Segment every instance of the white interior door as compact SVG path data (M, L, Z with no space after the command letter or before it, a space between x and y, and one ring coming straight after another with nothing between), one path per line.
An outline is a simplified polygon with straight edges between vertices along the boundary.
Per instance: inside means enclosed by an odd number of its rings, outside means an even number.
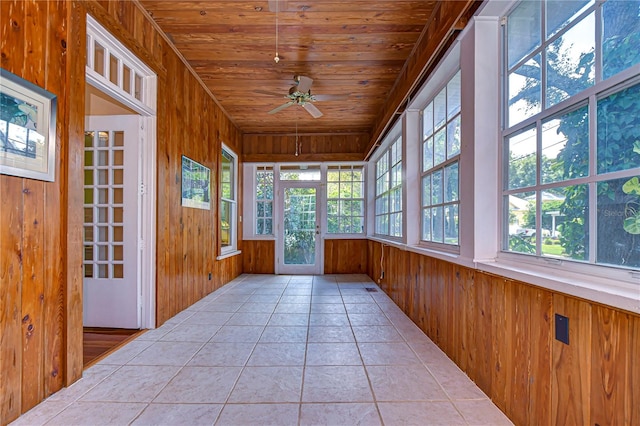
M138 224L140 195L139 158L138 154L139 136L138 132L140 119L138 115L119 116L87 116L85 126L84 223L84 325L93 327L140 328L140 284L138 267L139 253L138 248L139 228Z
M283 183L280 189L280 216L282 220L278 227L278 274L321 274L320 255L321 243L320 228L320 218L318 206L320 184L314 183L295 182L297 183Z

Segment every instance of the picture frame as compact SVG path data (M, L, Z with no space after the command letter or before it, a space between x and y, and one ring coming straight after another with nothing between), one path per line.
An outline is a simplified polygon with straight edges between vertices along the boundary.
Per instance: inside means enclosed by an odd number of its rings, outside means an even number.
M57 96L34 84L23 79L4 69L0 68L0 174L8 175L53 182L55 178L56 133Z
M181 202L183 207L195 208L199 209L210 210L211 206L211 172L209 168L183 155L182 158L182 183L181 187L182 191Z

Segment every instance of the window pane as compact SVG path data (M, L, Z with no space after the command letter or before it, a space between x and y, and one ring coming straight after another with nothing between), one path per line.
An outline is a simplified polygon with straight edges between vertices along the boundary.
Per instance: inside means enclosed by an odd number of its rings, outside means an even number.
M443 128L435 134L434 139L434 166L438 165L445 161L446 157L446 128Z
M598 101L597 106L597 173L606 173L621 170L626 170L640 166L640 84L633 86Z
M460 70L449 82L447 85L447 119L449 120L453 117L460 112L461 106L461 89Z
M340 174L339 171L335 171L329 170L327 173L327 181L330 182L339 182L340 178Z
M597 262L602 263L630 267L640 267L640 248L638 242L640 231L640 180L638 175L632 178L617 179L598 183L597 212L597 231L599 236L597 246Z
M589 172L589 132L588 107L585 106L577 110L548 119L542 123L542 156L541 183L550 183L587 176Z
M509 16L507 29L508 41L508 68L512 67L541 44L541 27L540 23L541 19L541 2L535 0L533 1L523 1L512 12Z
M447 160L455 156L460 154L460 148L461 144L460 135L460 116L458 116L448 124L447 129Z
M567 186L547 191L542 191L541 198L542 204L541 221L542 235L541 246L543 255L570 258L578 260L588 260L588 186L584 185Z
M521 253L536 254L535 238L536 228L536 196L535 192L524 192L510 195L505 198L505 215L504 222L509 223L505 249L509 251Z
M592 13L549 45L546 50L546 64L547 68L546 79L547 85L545 103L547 107L551 106L593 85L595 77L595 15Z
M226 247L231 245L231 203L225 200L221 200L220 209L221 233L221 239L222 247Z
M430 241L432 237L431 236L431 209L429 208L425 208L424 210L423 208L422 221L422 240L426 241Z
M458 230L458 205L456 204L454 205L449 205L444 207L444 224L445 240L444 242L448 244L457 245L459 241Z
M434 129L438 129L444 125L446 121L446 114L447 110L446 101L446 91L444 88L434 99L433 103L434 105Z
M433 137L429 137L423 144L423 171L426 171L430 169L434 166L433 159Z
M422 178L422 204L423 206L427 206L431 205L431 175L427 175Z
M550 0L546 2L546 34L548 39L550 37L570 23L582 12L589 6L593 4L593 0Z
M432 135L433 131L433 103L430 103L423 111L423 140Z
M509 74L508 81L508 92L509 96L508 119L509 127L519 123L525 119L534 115L541 111L541 55L538 54L515 70Z
M443 201L443 189L442 184L443 176L442 178L443 170L438 170L432 174L432 195L431 199L433 204L441 204Z
M532 186L536 184L536 129L531 129L510 137L507 141L508 165L507 181L509 189L514 189Z
M352 196L355 198L363 198L364 196L363 185L365 184L362 182L354 182L353 185L353 189Z
M603 35L602 39L603 69L603 79L608 78L639 63L640 63L640 21L640 2L636 1L608 1L603 6Z
M458 164L457 162L445 168L445 179L444 198L444 202L448 202L457 201L459 192Z
M437 242L444 242L443 227L443 207L441 206L439 207L431 208L432 212L432 241Z

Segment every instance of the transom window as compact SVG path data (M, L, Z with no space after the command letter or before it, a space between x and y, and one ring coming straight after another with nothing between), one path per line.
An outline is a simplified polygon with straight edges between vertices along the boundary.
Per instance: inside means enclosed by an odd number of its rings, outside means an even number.
M461 123L461 86L460 73L459 71L422 111L422 126L423 130L421 183L422 187L422 226L421 241L459 245L459 162L461 143L460 133Z
M640 265L640 116L640 1L522 1L508 16L506 31L506 99L503 156L503 249L511 252L635 268Z
M327 173L327 233L334 234L360 234L364 232L364 215L365 211L364 188L364 172L362 166L329 166Z
M402 186L402 137L398 137L376 162L376 185L375 214L375 233L381 235L386 235L394 237L403 237Z

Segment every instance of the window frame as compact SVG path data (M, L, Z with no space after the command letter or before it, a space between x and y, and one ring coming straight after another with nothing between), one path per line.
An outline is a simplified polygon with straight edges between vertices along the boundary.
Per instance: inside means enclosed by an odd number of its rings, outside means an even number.
M405 213L404 209L405 203L404 196L406 189L404 184L405 180L404 157L405 142L402 132L402 120L400 120L396 129L388 135L382 145L384 148L373 162L373 173L374 181L373 185L374 205L373 235L379 238L397 241L404 241L405 235ZM400 235L391 235L391 216L394 214L400 214ZM378 218L387 217L387 222L386 233L380 233L378 226ZM392 201L391 197L394 190L399 196L399 206L400 208L392 211ZM386 162L387 167L383 175L379 175L378 167L382 160ZM399 167L399 179L394 180L393 175L394 167L397 173ZM386 211L379 212L379 205L386 203ZM379 192L381 179L385 179L383 183L384 190Z
M540 43L510 68L507 57L509 43L507 26L502 28L501 45L502 62L501 75L502 94L501 98L500 165L501 176L498 185L500 192L499 225L499 243L497 257L507 262L521 262L533 268L558 268L570 274L586 275L595 279L611 279L629 282L636 281L639 267L597 263L597 236L598 220L597 187L598 183L640 175L640 167L614 172L597 173L597 112L599 100L613 94L640 83L640 64L636 64L607 78L603 78L601 26L603 2L597 1L577 14L575 19L550 36L546 36L544 17L545 4L541 6ZM591 15L595 18L594 35L596 56L594 60L594 81L589 87L548 106L546 100L546 67L541 68L540 111L525 118L510 126L509 121L509 75L526 61L540 54L543 64L547 47ZM535 255L509 250L509 208L507 200L512 195L525 192L535 193L536 235L542 235L542 193L547 190L575 185L587 185L589 189L588 211L589 231L587 241L589 253L587 259L582 260L542 254L541 238L536 238ZM588 150L589 160L587 176L571 177L548 183L542 183L543 125L557 117L573 112L585 106L587 110L589 146ZM535 153L536 175L534 184L509 189L509 138L535 128ZM508 17L522 2L518 2L505 13L507 24Z
M229 147L223 143L221 144L220 159L219 181L218 225L218 231L219 251L220 255L218 259L225 256L235 254L238 250L238 155ZM225 153L230 157L233 168L231 175L231 182L232 186L231 191L233 198L227 198L223 197L222 185L224 184L223 179L223 160ZM229 203L230 209L229 215L230 219L229 228L230 244L223 247L222 238L222 207L223 203Z
M461 245L461 228L460 224L461 208L461 200L460 187L462 168L460 167L462 155L462 102L461 89L458 101L458 111L449 117L448 89L449 85L456 77L461 88L461 69L459 65L452 72L448 73L420 109L419 131L420 139L419 145L420 149L419 188L420 192L419 215L420 224L419 233L419 245L426 248L459 254ZM444 210L450 206L456 206L458 211L457 240L456 244L446 243L446 234L444 224L442 230L442 241L437 241L424 239L424 210L441 207L444 215ZM433 122L431 132L427 136L424 131L425 119L425 111L429 106L433 106L438 96L444 93L445 100L444 123L437 126ZM425 200L424 183L425 179L441 172L442 198L440 202L433 203L432 201L427 204ZM447 179L446 170L457 164L457 199L447 201L445 190ZM449 126L458 119L459 146L456 154L450 156L448 150ZM445 135L444 150L444 159L436 164L434 160L436 154L434 141L436 136L440 131L444 131ZM432 142L432 158L431 167L425 169L425 146L430 138ZM431 221L430 233L433 237L433 225ZM433 187L433 179L430 184L431 193ZM433 111L430 116L436 116Z
M253 191L251 192L254 210L253 211L252 223L253 227L252 231L252 235L263 237L275 237L275 183L276 175L274 165L255 165L252 175L252 187ZM257 194L258 182L258 173L262 172L265 173L270 172L272 176L272 180L271 191L272 197L271 199L265 198L258 198ZM271 203L271 216L258 216L258 202L267 203ZM258 220L262 219L265 221L271 219L271 232L269 233L261 232L263 233L258 232Z
M346 238L351 237L361 237L366 235L367 209L367 199L366 194L367 180L366 166L361 163L342 163L338 164L326 164L326 173L322 182L326 185L327 190L325 191L324 202L326 212L324 219L324 223L325 233L327 237L334 238L342 236ZM348 217L353 221L353 217L361 217L362 221L362 230L358 232L330 232L329 227L329 220L330 216L329 209L329 201L337 201L339 206L343 200L354 201L361 201L362 205L362 215L355 216L352 214L347 216L339 213L336 216L340 222L341 218ZM341 179L343 171L360 171L362 177L362 181L344 181L352 184L352 189L354 182L361 182L361 197L355 197L343 198L338 193L338 198L329 198L329 184L336 183L340 187L343 182ZM329 172L337 171L339 175L339 181L329 181Z

